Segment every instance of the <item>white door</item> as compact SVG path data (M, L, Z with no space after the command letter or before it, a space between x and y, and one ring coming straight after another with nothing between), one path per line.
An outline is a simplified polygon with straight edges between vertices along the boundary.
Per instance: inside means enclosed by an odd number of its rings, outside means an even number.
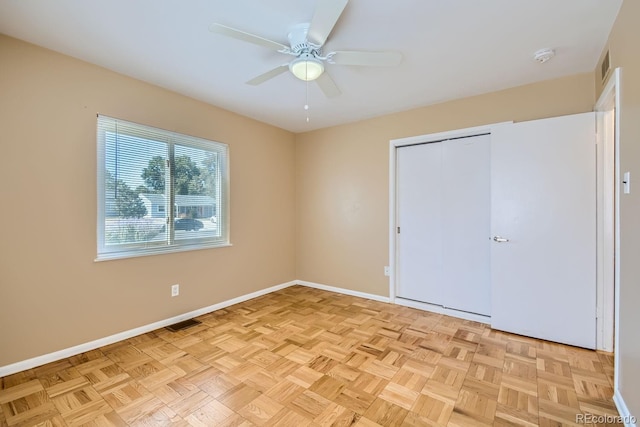
M434 304L463 311L485 315L490 315L490 243L489 239L490 229L490 136L483 135L432 143L397 148L397 223L400 227L397 242L397 260L396 293L398 297Z
M433 143L401 147L397 151L397 223L400 228L397 247L396 280L397 286L396 293L398 297L441 305L443 304L442 271L442 216L441 207L442 175L442 144Z
M443 143L443 189L442 194L443 264L444 306L455 309L487 316L491 315L490 276L490 217L491 213L490 184L490 135L484 135L451 140Z
M596 176L595 117L593 112L502 126L492 131L491 161L492 223L491 263L492 285L492 328L588 348L595 348L596 328Z

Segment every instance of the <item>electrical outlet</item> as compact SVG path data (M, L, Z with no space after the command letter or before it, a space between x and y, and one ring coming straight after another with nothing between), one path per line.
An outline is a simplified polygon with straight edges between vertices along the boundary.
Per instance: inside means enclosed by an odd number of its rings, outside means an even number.
M390 276L390 268L389 266L385 266L384 269L384 275L386 276Z
M179 284L175 284L171 286L171 296L174 297L179 295Z

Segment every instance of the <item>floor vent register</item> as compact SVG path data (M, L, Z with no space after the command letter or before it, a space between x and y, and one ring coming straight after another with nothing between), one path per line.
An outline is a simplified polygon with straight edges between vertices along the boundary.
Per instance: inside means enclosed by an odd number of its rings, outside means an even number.
M173 324L166 327L169 331L175 332L177 331L186 329L193 326L201 324L201 322L197 320L193 319L189 319L184 321Z

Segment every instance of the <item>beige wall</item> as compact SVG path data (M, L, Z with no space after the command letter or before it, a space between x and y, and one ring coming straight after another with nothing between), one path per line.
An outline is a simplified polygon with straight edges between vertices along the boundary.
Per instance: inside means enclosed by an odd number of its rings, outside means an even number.
M294 134L237 115L133 79L0 35L0 137L2 165L0 169L0 202L3 223L0 241L0 367L178 315L294 279ZM98 113L227 143L230 147L231 171L231 247L96 263L96 117ZM181 296L170 298L170 284L181 283Z
M399 138L482 125L510 120L520 121L591 111L595 100L592 72L427 107L342 126L296 135L296 203L297 207L296 228L296 271L298 279L385 296L389 295L388 280L383 273L383 267L388 264L389 190L389 140Z
M640 27L637 22L640 15L640 2L633 0L625 0L611 34L609 43L612 68L622 67L621 87L620 132L620 172L630 171L632 178L632 193L620 195L620 321L619 327L620 345L617 351L620 362L619 366L620 390L622 396L629 408L631 414L640 417L640 335L637 330L640 323L640 190L640 112L640 56L638 52L638 40L640 40ZM599 94L601 88L599 71L596 78L596 85Z

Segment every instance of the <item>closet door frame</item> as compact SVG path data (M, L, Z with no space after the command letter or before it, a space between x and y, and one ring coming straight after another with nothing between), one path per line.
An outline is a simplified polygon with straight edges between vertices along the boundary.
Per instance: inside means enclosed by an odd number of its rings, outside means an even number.
M391 303L418 308L462 318L487 323L490 317L445 308L430 304L411 301L396 296L397 273L396 266L398 261L397 238L397 149L403 146L443 141L458 138L490 133L498 127L514 123L510 121L481 126L442 132L391 140L389 147L389 219L389 295Z

